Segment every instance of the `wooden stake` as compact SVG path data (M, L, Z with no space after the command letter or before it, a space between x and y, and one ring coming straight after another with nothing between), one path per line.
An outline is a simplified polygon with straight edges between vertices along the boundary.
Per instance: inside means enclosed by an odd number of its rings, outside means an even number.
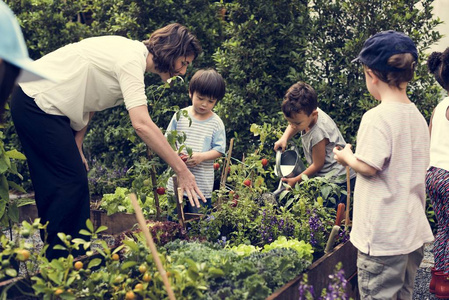
M225 166L222 171L222 174L220 182L220 188L224 188L225 186L226 180L228 173L228 169L230 165L230 161L232 153L233 148L234 138L231 138L230 143L230 144L227 156L225 160Z
M133 193L129 195L136 214L136 218L139 224L139 226L142 231L143 232L147 242L147 244L150 249L158 270L161 275L165 287L167 291L168 296L170 300L176 300L175 296L172 290L165 270L162 264L160 259L155 245L151 234L146 224L140 205L138 204L136 195Z
M346 166L346 170L347 188L347 201L346 206L345 225L345 230L347 231L350 220L349 220L350 202L350 194L351 190L350 183L350 167L348 166Z
M159 221L161 216L161 212L159 200L159 196L157 193L157 187L156 170L154 164L150 172L150 176L152 181L153 189L153 196L155 201L156 211L156 220L158 220ZM147 145L147 153L149 157L149 159L150 161L153 157L153 152Z
M173 186L175 195L178 218L178 222L181 223L179 224L185 228L185 219L183 209L183 196L182 189L178 187L177 176L174 176L172 177L173 181Z

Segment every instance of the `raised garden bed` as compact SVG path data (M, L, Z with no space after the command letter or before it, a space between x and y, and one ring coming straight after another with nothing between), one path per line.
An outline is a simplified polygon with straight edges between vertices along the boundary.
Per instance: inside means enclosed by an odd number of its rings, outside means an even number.
M342 263L346 278L348 282L346 289L347 294L354 299L359 299L357 283L357 267L356 263L357 255L357 250L350 241L336 246L333 251L326 254L309 266L307 272L309 283L313 284L315 295L320 295L323 288L327 288L330 281L328 276L334 273L335 265L340 262ZM303 275L301 274L297 277L286 284L266 299L266 300L299 299L299 286Z
M355 299L359 299L357 287L357 278L356 274L357 270L356 263L357 250L349 241L345 243L337 245L333 251L325 255L310 265L305 273L308 277L309 281L314 287L315 295L319 295L322 289L327 287L330 281L328 276L334 273L334 268L337 263L341 262L345 271L345 276L348 281L346 288L347 295ZM19 277L0 282L0 292L14 282L16 283L8 290L7 299L33 299L26 295L22 292L33 293L29 286L25 283L25 279ZM289 300L295 300L299 299L299 287L303 274L299 274L296 278L290 281L267 298L265 300L278 300L282 299Z

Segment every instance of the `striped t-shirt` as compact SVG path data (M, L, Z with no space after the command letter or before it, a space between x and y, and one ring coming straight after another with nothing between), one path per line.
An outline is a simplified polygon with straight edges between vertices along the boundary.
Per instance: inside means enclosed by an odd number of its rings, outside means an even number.
M193 152L206 152L211 150L215 150L221 153L225 154L226 140L225 127L220 117L214 113L211 117L206 120L197 120L190 114L191 106L183 109L187 111L192 122L189 127L189 119L181 115L180 119L176 121L176 112L173 116L170 123L167 128L167 132L176 130L179 134L183 132L186 134L186 140L184 144L192 149ZM197 185L205 197L206 198L211 198L213 189L214 177L213 160L207 160L196 166L189 168L192 173L195 177ZM173 191L173 183L171 178L170 178L167 186L168 190Z
M373 256L391 256L411 253L425 243L433 241L433 235L425 213L426 196L425 191L425 176L429 161L429 133L426 121L414 104L396 103L387 103L381 102L378 106L364 113L357 136L357 146L355 155L357 159L375 168L378 172L373 176L365 176L358 173L354 193L353 227L350 236L351 241L356 248L366 254Z

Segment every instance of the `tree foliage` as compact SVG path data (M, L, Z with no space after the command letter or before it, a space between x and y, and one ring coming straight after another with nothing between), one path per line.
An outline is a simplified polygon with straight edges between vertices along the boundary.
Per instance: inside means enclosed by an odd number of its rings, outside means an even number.
M319 98L319 106L334 119L348 142L354 142L362 114L376 104L366 90L361 65L351 63L361 49L364 41L371 35L379 31L391 29L405 32L416 42L420 55L419 64L414 81L409 85L410 96L427 119L438 100L439 92L425 66L426 50L441 37L434 27L441 22L432 16L432 0L332 0L269 0L265 1L231 0L216 2L204 0L83 0L75 1L53 0L6 0L19 19L31 56L35 59L66 44L93 36L116 34L143 41L154 30L173 22L184 24L199 38L205 52L194 63L194 67L188 70L185 82L176 84L160 97L153 97L161 84L160 79L152 75L147 76L149 107L150 116L162 129L166 128L174 109L190 105L187 90L188 80L197 68L214 67L223 75L227 84L226 97L217 104L216 111L225 123L228 139L236 137L233 156L240 157L247 151L252 151L259 145L250 129L251 124L270 124L273 134L265 139L264 155L275 156L270 147L287 124L280 113L280 104L287 88L300 79L316 88ZM124 106L95 114L85 141L85 149L91 157L105 162L107 166L131 167L134 161L146 154L145 148L133 131ZM6 149L17 143L12 132L4 143Z

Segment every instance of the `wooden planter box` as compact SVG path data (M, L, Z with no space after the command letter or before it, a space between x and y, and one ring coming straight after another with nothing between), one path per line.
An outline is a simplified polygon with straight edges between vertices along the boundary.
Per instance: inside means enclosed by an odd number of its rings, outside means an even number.
M90 215L91 220L95 229L101 226L105 226L109 229L101 233L105 234L115 235L131 229L138 223L134 214L123 213L119 213L113 214L108 216L105 212L98 210L91 210ZM19 221L22 222L23 220L31 222L38 217L37 213L37 209L36 205L26 205L19 208Z
M342 263L345 273L345 277L348 281L346 288L347 295L355 299L359 299L357 283L357 268L356 264L357 256L357 250L349 241L345 243L337 245L332 252L326 254L317 260L309 267L305 273L308 275L308 283L314 287L315 296L321 295L322 288L327 288L330 281L328 276L334 273L335 267L338 262ZM295 300L299 299L299 290L298 290L302 276L302 274L297 277L280 288L265 300L285 300Z

